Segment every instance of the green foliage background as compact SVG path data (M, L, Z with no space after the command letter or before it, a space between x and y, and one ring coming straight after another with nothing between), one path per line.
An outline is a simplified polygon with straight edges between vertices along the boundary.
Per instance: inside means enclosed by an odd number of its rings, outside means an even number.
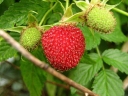
M123 44L128 41L128 17L116 11L112 10L117 21L116 29L110 34L103 34L96 32L92 32L87 26L80 24L78 26L82 31L86 39L86 50L77 67L66 72L61 73L72 79L76 82L88 88L101 96L124 96L124 91L122 82L128 73L128 55L126 52L122 52L121 47L122 49ZM37 67L27 60L1 37L0 38L0 62L2 62L0 66L0 78L5 78L9 80L9 82L3 86L1 88L0 96L6 96L9 94L13 94L9 96L81 96L77 90L73 88L63 87L67 85L65 83L54 77ZM65 0L60 0L60 2L53 8L54 4L58 1L56 0L0 0L0 29L7 31L7 33L11 35L15 40L19 41L21 32L23 27L24 29L27 24L28 18L28 14L32 13L36 18L39 25L41 21L44 16L46 16L41 26L43 28L49 28L47 25L53 24L58 22L61 18L63 14L63 6L65 6ZM48 62L43 53L41 46L40 45L37 49L32 52L32 54L42 61ZM128 13L128 0L124 0L116 7ZM81 9L77 7L74 3L72 6L73 14L81 11ZM15 89L14 85L17 81L22 87L18 90L13 90ZM107 4L115 4L121 1L119 0L109 0ZM12 57L14 58L13 65L9 66L7 60ZM110 69L113 66L119 70L117 73ZM54 8L53 10L47 14L48 10ZM71 4L74 0L70 0ZM97 0L92 0L95 1Z

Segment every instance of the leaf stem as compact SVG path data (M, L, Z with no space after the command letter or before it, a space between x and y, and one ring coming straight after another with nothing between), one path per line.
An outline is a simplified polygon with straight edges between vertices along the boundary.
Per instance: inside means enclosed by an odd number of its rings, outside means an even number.
M98 54L101 59L102 57L102 56L98 47L97 45L96 49L97 53ZM94 32L91 28L90 30L91 32L93 36L94 39ZM104 70L105 69L103 63L102 66L103 64L102 69Z
M120 13L120 14L124 14L122 15L128 16L128 12L126 12L117 8L113 8L112 10L113 10Z
M102 57L98 47L97 45L96 50L97 52L100 57Z
M100 57L101 57L101 54L97 45L96 50L97 52ZM90 30L93 36L93 39L95 39L94 36L94 32L90 27Z
M57 2L53 5L55 6L51 6L53 7L49 9L45 14L39 24L40 27L43 23L46 17L53 9L57 4L59 2Z
M102 58L102 56L98 47L97 45L96 50L100 58ZM102 69L104 70L105 69L103 63L102 66L103 64Z
M7 61L3 61L6 63L10 65L16 69L20 70L20 67L19 67L12 63L6 60Z
M68 8L69 4L69 0L66 0L66 11Z
M63 12L65 12L65 9L63 5L59 0L58 2L62 8Z

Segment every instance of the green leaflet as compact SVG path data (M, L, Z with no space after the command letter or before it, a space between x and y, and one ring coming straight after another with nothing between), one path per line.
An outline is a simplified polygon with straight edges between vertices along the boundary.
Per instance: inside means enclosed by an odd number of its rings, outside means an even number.
M119 78L117 74L110 70L102 70L96 77L93 83L93 92L97 93L99 96L124 96L124 93L122 85L123 85L121 80Z
M21 67L21 71L23 78L23 79L30 93L30 96L41 96L41 91L43 87L45 79L45 76L44 78L43 73L41 69L40 69L36 66L30 62L26 60L27 61L22 61L21 64L20 69ZM42 79L43 80L40 79L41 77Z
M128 73L128 54L120 51L121 50L115 49L111 49L104 51L102 55L103 56L103 60L108 64L113 66L117 68L121 71L126 73L127 75Z
M24 58L24 59L21 60L20 65L21 63L20 67L24 82L25 82L27 88L28 88L30 95L31 96L41 96L43 87L46 80L46 73L42 70L44 69L41 69L33 64L33 63L28 60ZM33 55L42 60L45 60L45 58L42 52L42 55L40 50L34 50L32 53Z
M30 11L34 11L38 13L39 14L33 14L37 17L38 21L38 23L46 12L48 9L49 11L49 3L45 2L41 0L23 0L18 3L16 3L7 10L0 18L0 27L1 29L10 28L15 27L13 26L26 25L27 23L27 17Z
M87 85L94 76L99 70L102 66L102 61L100 57L96 54L92 54L89 56L86 54L85 54L76 68L71 72L72 74L71 73L71 78L78 83L85 86L86 85ZM73 88L71 90L72 94L75 93L76 90Z
M120 28L117 26L114 32L113 32L109 34L103 34L99 33L101 38L105 40L106 41L118 43L122 42L126 40L126 36L122 33Z
M49 83L46 83L46 88L48 95L49 96L56 96L56 91L58 91L57 88L58 87L54 85ZM54 76L50 74L47 74L47 81L49 81L56 82ZM58 82L57 81L57 83L58 83ZM51 91L51 89L52 89L52 90Z
M3 61L8 59L9 58L14 57L17 53L17 51L9 44L8 43L8 42L3 39L0 41L0 61ZM20 34L19 33L11 32L10 34L14 39L18 41L19 39Z
M97 32L91 33L91 32L88 28L87 26L79 26L83 33L85 37L86 44L86 48L87 50L91 50L93 48L97 47L100 43L101 40L99 34Z

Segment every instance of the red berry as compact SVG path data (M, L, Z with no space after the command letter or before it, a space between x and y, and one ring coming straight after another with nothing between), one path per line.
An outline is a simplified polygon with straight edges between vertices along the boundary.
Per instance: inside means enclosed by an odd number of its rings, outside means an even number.
M58 25L60 26L55 26L46 31L42 36L42 46L44 50L44 52L51 65L56 69L61 71L65 71L70 69L74 67L78 64L80 59L82 56L84 52L85 46L85 39L83 35L81 30L75 26L73 25Z

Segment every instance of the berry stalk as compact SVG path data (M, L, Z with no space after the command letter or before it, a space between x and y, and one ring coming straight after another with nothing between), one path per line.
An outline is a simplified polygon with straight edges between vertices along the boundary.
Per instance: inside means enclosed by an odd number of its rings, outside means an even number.
M126 16L128 16L128 12L126 12L117 8L115 8L111 9L117 12Z
M46 17L54 8L57 4L59 2L57 2L52 6L53 7L49 9L45 14L41 20L39 24L40 27L43 23Z

